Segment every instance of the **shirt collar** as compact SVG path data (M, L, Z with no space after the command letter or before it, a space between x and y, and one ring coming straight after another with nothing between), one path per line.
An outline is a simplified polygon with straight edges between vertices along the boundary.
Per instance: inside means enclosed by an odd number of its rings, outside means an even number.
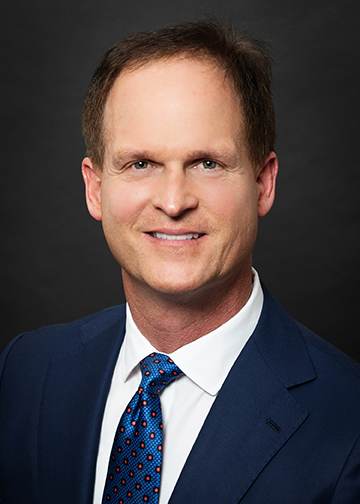
M256 327L259 319L263 304L263 294L257 272L253 269L253 289L249 299L242 309L234 316L215 330L184 346L169 355L189 379L211 395L216 395L220 389L235 361ZM120 361L122 372L122 377L125 383L131 373L142 359L151 353L157 351L139 331L133 320L130 309L127 304L126 332L120 355Z

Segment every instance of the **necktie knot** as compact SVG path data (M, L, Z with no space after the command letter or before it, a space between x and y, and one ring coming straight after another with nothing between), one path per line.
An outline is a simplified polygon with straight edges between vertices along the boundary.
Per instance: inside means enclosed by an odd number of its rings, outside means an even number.
M179 368L172 360L171 358L166 355L158 353L152 353L140 362L140 367L142 374L142 379L139 390L140 392L145 391L151 394L158 393L169 383L183 373Z

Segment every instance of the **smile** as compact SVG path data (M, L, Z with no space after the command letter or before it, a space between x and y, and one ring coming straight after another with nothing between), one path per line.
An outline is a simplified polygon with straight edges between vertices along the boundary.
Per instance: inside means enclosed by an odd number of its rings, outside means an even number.
M172 240L187 240L196 239L200 237L200 233L191 233L176 235L160 233L161 232L151 232L150 235L154 237L159 239Z

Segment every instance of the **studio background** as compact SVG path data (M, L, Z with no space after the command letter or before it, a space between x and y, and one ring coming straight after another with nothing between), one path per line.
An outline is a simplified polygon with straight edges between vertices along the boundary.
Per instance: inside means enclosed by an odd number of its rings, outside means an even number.
M189 1L62 0L3 0L0 27L2 41L1 88L2 106L1 147L2 179L2 279L1 286L2 326L0 350L18 333L52 323L67 322L124 301L119 267L111 255L102 234L101 225L87 214L80 164L85 152L80 126L84 96L94 69L103 54L120 39L137 31L152 29L179 22L201 20L207 13L232 22L269 43L274 59L274 99L277 115L278 137L276 149L280 162L276 202L269 215L260 221L259 235L254 255L254 264L267 286L291 315L360 362L359 301L359 205L360 169L358 165L359 135L359 14L360 4L354 1L322 0L299 2L295 0Z

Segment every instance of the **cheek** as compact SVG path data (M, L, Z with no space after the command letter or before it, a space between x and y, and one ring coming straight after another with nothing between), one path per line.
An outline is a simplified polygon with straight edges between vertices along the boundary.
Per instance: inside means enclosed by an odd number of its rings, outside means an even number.
M212 207L219 221L223 222L224 227L228 228L230 232L237 232L243 228L248 226L253 227L254 222L257 222L257 194L255 184L248 185L236 183L223 185L219 184L215 187L210 197Z
M134 187L130 184L111 184L105 185L102 189L101 202L102 200L102 217L104 226L110 227L114 225L119 226L125 226L133 223L141 212L144 206L144 197L143 192L138 187Z

